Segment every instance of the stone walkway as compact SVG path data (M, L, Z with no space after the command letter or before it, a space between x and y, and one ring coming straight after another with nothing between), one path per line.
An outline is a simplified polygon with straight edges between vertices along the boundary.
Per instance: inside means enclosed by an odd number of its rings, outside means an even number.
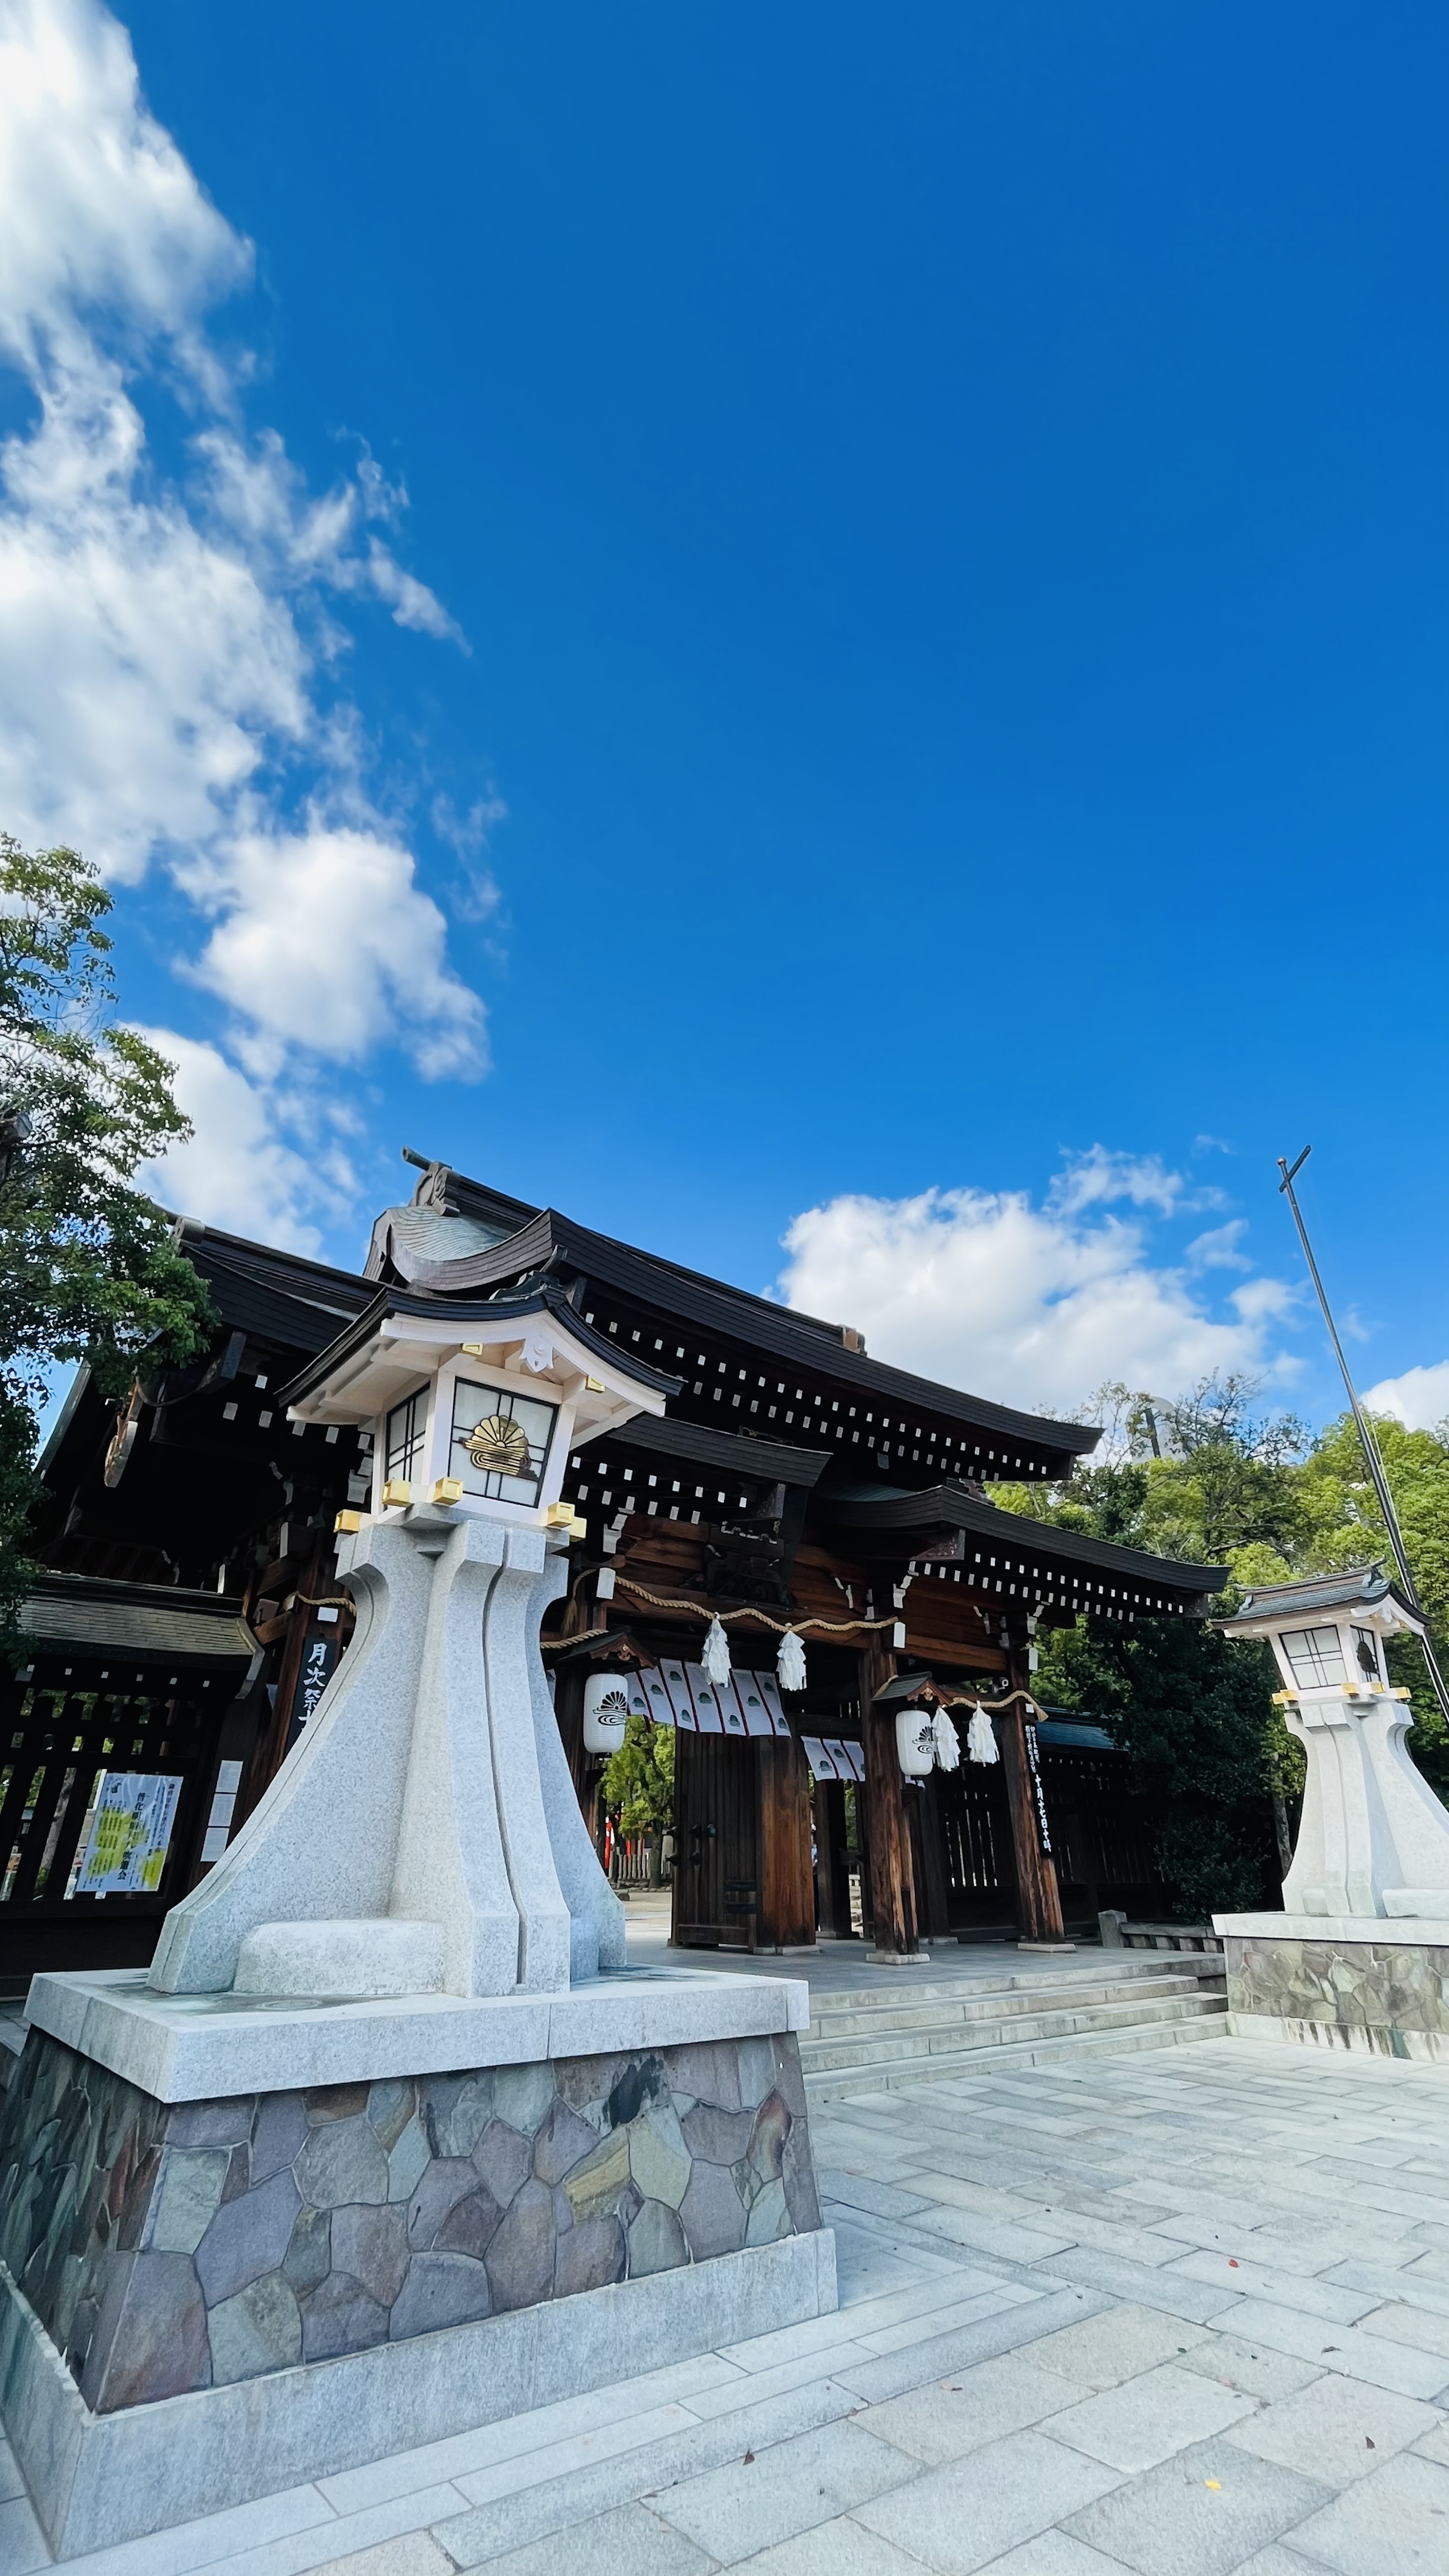
M707 2576L722 2565L758 2576L1105 2576L1125 2568L1146 2576L1445 2576L1449 2557L1449 2068L1344 2059L1222 2039L1192 2049L973 2078L828 2106L811 2119L840 2259L840 2314L68 2565L67 2576L438 2576L485 2565L493 2576ZM0 2502L0 2571L9 2576L48 2563L25 2501Z

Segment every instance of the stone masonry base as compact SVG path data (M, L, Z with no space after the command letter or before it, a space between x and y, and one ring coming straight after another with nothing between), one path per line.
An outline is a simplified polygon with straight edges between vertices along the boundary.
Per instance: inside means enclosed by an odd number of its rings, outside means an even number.
M36 2028L0 2108L0 2256L10 2293L0 2408L48 2529L69 2553L284 2483L298 2473L289 2423L308 2421L313 2459L341 2440L354 2461L425 2439L457 2422L479 2422L628 2370L763 2330L833 2305L833 2255L826 2261L796 2038L789 2032L307 2090L167 2103ZM161 2429L179 2404L196 2430Z
M1292 1934L1261 1919L1219 1917L1216 1926L1224 1935L1230 2031L1234 2036L1296 2042L1338 2052L1449 2062L1449 1941L1421 1939L1405 1939L1403 1925L1387 1919L1351 1931L1328 1923L1305 1932L1305 1918L1291 1918Z

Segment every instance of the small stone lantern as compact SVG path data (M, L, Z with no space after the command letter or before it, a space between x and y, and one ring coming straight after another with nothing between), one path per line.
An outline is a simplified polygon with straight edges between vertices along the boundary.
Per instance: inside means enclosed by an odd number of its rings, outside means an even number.
M1268 1638L1284 1682L1275 1698L1306 1754L1307 1773L1297 1849L1282 1889L1287 1914L1342 1918L1449 1918L1449 1814L1410 1758L1403 1738L1413 1722L1406 1691L1394 1689L1388 1679L1384 1645L1393 1633L1423 1634L1423 1624L1376 1564L1340 1574L1254 1589L1222 1627L1229 1636Z

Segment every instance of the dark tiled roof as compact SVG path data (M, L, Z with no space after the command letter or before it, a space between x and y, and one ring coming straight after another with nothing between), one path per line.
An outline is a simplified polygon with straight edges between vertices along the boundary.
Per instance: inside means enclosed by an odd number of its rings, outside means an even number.
M1254 1622L1296 1612L1308 1613L1358 1605L1371 1607L1391 1598L1409 1617L1414 1615L1408 1603L1386 1576L1380 1562L1359 1568L1272 1585L1257 1586L1245 1594L1237 1612L1221 1623L1227 1629L1239 1622Z
M126 1659L171 1663L228 1660L246 1664L258 1650L258 1642L242 1618L240 1602L213 1594L73 1575L40 1575L20 1611L20 1627L35 1646L53 1645L86 1652L110 1652Z
M911 1556L913 1538L924 1547L934 1535L958 1530L1018 1562L1063 1564L1110 1576L1158 1593L1169 1590L1194 1596L1219 1591L1228 1579L1228 1567L1169 1560L1094 1538L1070 1528L1004 1511L949 1482L914 1493L865 1498L836 1498L827 1491L819 1495L816 1509L845 1539L886 1542L879 1552L899 1558Z
M846 1344L845 1329L727 1285L603 1235L547 1208L529 1213L451 1172L431 1173L423 1187L485 1225L511 1213L523 1216L513 1232L489 1247L443 1263L417 1259L399 1244L393 1255L409 1262L407 1284L451 1296L484 1289L544 1268L571 1269L663 1314L812 1372L850 1392L876 1396L940 1420L963 1422L1065 1468L1097 1444L1099 1429L1023 1413L893 1368Z

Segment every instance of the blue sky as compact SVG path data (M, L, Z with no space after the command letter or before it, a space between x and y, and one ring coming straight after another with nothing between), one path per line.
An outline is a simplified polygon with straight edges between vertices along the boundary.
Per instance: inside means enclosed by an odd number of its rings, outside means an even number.
M1 273L0 806L16 831L80 839L118 884L126 1011L170 1040L199 1136L159 1185L197 1213L354 1262L406 1142L694 1264L862 1325L873 1350L1006 1398L1070 1408L1109 1375L1169 1395L1211 1365L1268 1368L1272 1395L1319 1417L1337 1406L1273 1167L1311 1138L1306 1203L1362 1376L1427 1420L1449 1411L1443 1154L1446 486L1445 19L1431 6L1063 5L499 7L146 0L117 21L84 0L0 0L13 198Z

